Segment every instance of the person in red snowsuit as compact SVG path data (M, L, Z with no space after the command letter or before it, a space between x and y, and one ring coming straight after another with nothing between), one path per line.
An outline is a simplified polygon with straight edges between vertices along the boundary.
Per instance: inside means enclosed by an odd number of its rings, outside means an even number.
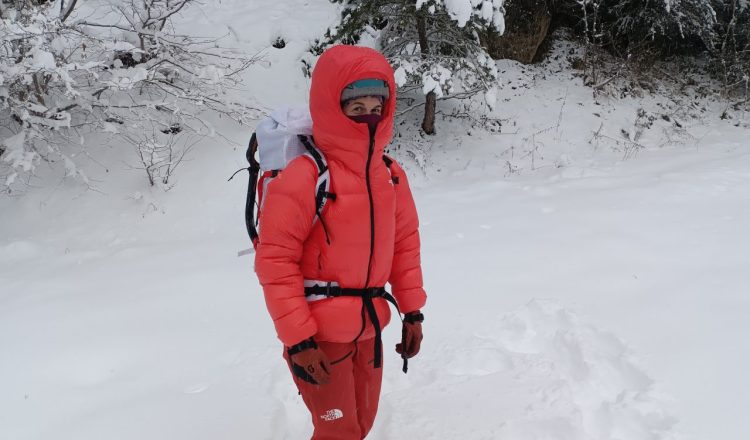
M382 376L382 353L381 330L391 321L388 300L394 299L404 316L402 341L395 349L405 359L418 354L422 340L421 309L426 301L422 276L417 213L405 173L396 162L383 154L392 137L396 99L396 89L392 67L378 51L362 47L336 46L322 54L313 72L310 99L314 143L324 155L330 171L330 189L324 209L319 213L314 196L319 170L309 156L295 158L268 186L259 220L261 227L254 267L264 290L265 300L295 382L311 415L314 428L313 440L357 440L365 438L372 426L377 412ZM387 283L391 286L393 297L384 290Z

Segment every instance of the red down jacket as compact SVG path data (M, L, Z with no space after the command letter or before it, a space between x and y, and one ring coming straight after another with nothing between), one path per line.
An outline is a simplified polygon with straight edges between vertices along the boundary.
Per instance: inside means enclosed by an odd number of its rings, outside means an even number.
M269 184L260 218L260 234L255 261L255 270L263 287L266 303L280 340L288 347L312 336L319 340L333 342L352 342L362 330L362 299L357 297L337 297L308 302L304 294L304 280L334 281L344 288L382 287L389 283L402 312L416 311L425 304L420 257L420 243L416 208L403 170L394 161L389 172L382 158L386 146L392 137L396 90L392 68L381 54L372 49L350 46L336 46L324 52L313 71L310 98L314 140L329 163L331 190L337 198L327 202L321 214L330 238L329 244L320 221L315 221L314 191L318 170L309 157L297 157ZM340 93L351 82L369 77L388 81L391 96L384 106L383 117L371 142L368 125L350 120L340 108ZM385 326L390 320L389 305L384 299L376 298L374 302L381 326ZM366 318L366 328L360 339L374 338L374 330L370 321Z

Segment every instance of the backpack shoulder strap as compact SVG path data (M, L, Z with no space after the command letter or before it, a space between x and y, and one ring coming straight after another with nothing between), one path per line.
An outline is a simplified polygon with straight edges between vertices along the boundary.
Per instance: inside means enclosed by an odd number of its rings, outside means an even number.
M315 202L316 216L314 221L320 220L326 236L327 243L330 244L330 237L325 223L321 215L326 203L328 199L335 200L337 196L330 191L331 184L330 171L327 162L323 153L314 143L312 136L298 135L300 141L307 151L306 155L315 163L318 171L318 178L316 184L314 198L315 196Z
M325 157L320 149L317 148L312 137L304 135L298 135L299 140L305 148L307 152L306 154L310 156L313 160L318 168L318 172L319 176L328 171L328 166Z

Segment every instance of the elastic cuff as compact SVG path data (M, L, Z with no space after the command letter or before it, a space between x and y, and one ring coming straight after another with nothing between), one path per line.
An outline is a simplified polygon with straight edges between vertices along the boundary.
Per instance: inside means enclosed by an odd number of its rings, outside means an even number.
M405 314L404 318L404 322L410 323L414 323L418 322L420 323L424 321L424 315L419 311L412 311L414 312L409 312Z
M316 349L318 348L317 344L314 339L311 337L299 343L289 347L288 346L287 353L290 357L291 356L305 350L310 349Z

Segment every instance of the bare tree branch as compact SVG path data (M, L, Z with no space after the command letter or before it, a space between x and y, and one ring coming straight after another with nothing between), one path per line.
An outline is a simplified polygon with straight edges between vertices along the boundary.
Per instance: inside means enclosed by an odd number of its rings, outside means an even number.
M74 9L76 5L78 0L71 0L71 2L61 17L61 22L65 22L69 16L70 16ZM62 7L64 3L61 3L61 7Z

